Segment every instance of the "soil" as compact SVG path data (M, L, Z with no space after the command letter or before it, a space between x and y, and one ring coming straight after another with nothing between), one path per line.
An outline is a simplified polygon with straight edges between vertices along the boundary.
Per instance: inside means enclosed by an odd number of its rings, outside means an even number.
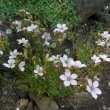
M82 92L77 94L73 97L68 99L69 100L59 101L57 99L56 103L58 104L59 108L59 110L110 110L110 84L109 86L110 78L110 66L109 66L110 64L108 64L104 67L104 71L103 69L102 74L99 74L98 78L100 78L100 84L99 88L101 89L102 93L103 94L99 95L97 100L96 100L87 92ZM16 108L21 98L21 97L17 95L19 94L16 94L16 88L12 85L1 79L0 82L0 110L16 110ZM9 23L5 22L5 25L0 25L0 30L4 31L9 28ZM87 22L87 24L89 20L89 27L86 27L86 31L89 31L90 26L92 23L91 24L91 20L90 18ZM39 110L38 106L36 109L31 109L34 110ZM92 21L93 23L93 18Z

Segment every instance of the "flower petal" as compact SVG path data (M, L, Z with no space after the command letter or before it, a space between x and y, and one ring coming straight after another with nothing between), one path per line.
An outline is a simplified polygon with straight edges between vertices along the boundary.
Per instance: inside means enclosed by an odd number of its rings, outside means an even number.
M75 79L79 76L76 74L72 74L71 77L73 79Z
M66 26L66 24L62 24L62 27L65 28Z
M101 90L99 88L95 88L95 93L98 94L102 94Z
M69 70L66 69L65 72L66 77L70 77L71 74Z
M41 76L44 74L42 73L37 73Z
M65 75L61 75L60 78L62 80L67 80L67 77Z
M90 86L92 86L92 80L91 79L87 79L89 87Z
M36 70L34 70L34 73L38 73L38 71Z
M76 80L72 80L69 82L73 85L77 85L77 81Z
M89 86L86 86L86 90L91 93L91 90Z
M95 92L91 92L91 94L96 100L98 98L97 94Z
M64 85L67 86L71 85L70 84L70 81L64 81Z
M61 24L57 24L57 27L60 28L61 28Z
M98 87L99 85L98 81L94 81L93 84L94 87Z

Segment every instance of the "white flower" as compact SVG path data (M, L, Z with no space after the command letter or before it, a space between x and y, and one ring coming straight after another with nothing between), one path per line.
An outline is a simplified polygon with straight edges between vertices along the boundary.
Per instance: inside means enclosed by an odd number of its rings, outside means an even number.
M62 61L63 67L71 67L72 66L71 62L74 60L72 58L68 58L67 55L64 54L62 58L61 56L60 59L61 63Z
M27 27L27 31L33 31L39 26L32 24L30 24L32 25Z
M17 39L18 43L19 44L23 44L23 46L29 45L28 44L28 40L24 40L26 39L24 38L20 39Z
M28 12L26 12L26 14L31 14Z
M108 34L108 31L104 31L104 32L100 34L99 32L99 34L103 37L101 38L106 38L107 40L110 39L110 34Z
M110 62L110 58L106 58L109 56L105 54L101 54L101 55L98 56L103 59L105 61Z
M37 64L35 71L34 69L34 73L36 73L41 76L43 75L43 68L38 65Z
M25 67L25 62L23 60L22 63L21 61L19 65L18 65L20 70L23 71L25 70L24 65Z
M53 48L57 47L56 46L56 43L52 43L51 46Z
M15 20L14 22L11 22L16 25L16 28L17 32L21 31L21 26L22 22L20 21Z
M81 62L77 60L78 61L75 61L71 60L72 66L74 66L76 68L81 68L86 67L86 65L81 63Z
M102 40L103 41L99 40L95 42L98 44L96 45L103 46L106 44L106 41Z
M49 46L50 44L46 39L44 43L42 46L46 46L45 45Z
M15 66L15 60L13 59L9 59L8 61L8 65L7 63L3 63L4 66L10 68L14 68Z
M64 33L63 32L68 29L68 27L66 27L66 24L57 24L57 28L55 28L54 32L58 32L56 31L60 32Z
M21 21L18 21L16 20L11 23L21 26L19 25L21 25Z
M3 55L3 51L0 51L0 55Z
M91 58L94 62L94 63L98 63L101 62L100 57L98 57L94 54Z
M21 27L22 26L17 26L16 28L17 32L20 32L22 30Z
M65 49L65 51L69 56L70 52L70 49Z
M88 85L86 86L86 90L91 93L92 97L93 96L96 100L98 96L96 95L98 94L102 94L101 90L98 88L97 88L99 85L98 81L94 81L93 84L91 79L86 80L88 81Z
M20 110L17 106L16 110Z
M54 56L53 54L52 57L48 58L48 61L54 61L56 58L55 54Z
M59 64L61 55L57 55L57 56L52 55L52 57L48 58L48 61L53 61L54 64L57 68L58 66L58 62Z
M75 74L73 74L71 75L70 71L66 69L65 71L65 75L61 75L60 78L60 79L64 81L64 85L67 86L71 85L69 84L73 85L77 85L77 81L75 80L78 76Z
M109 6L105 6L105 9L108 10L109 8Z
M10 52L10 54L9 58L14 59L12 58L16 58L16 56L20 53L16 51L18 50L16 49L12 52Z
M51 39L50 34L50 33L45 32L41 37L43 38L41 39L50 40Z
M45 39L45 41L43 45L44 46L45 45L49 46L51 44L47 41L51 39L50 34L45 32L41 37L43 38L41 39Z
M12 29L6 29L6 34L12 34Z

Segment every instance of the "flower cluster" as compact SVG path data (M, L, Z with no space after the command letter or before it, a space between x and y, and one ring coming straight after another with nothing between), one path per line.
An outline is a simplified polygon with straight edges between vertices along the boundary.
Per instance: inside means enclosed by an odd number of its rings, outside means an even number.
M41 95L47 93L45 94L59 95L59 91L63 90L68 91L73 90L74 86L80 88L80 85L83 85L90 94L96 99L97 99L98 95L102 93L100 89L98 88L99 84L98 81L99 81L97 77L94 77L95 80L92 84L92 80L89 77L91 76L86 74L90 72L91 65L94 66L91 68L95 68L94 63L99 65L103 62L110 62L110 59L107 54L104 54L104 52L99 52L102 54L94 53L90 54L89 58L90 62L90 64L85 61L78 58L74 58L73 55L70 55L70 49L68 49L62 50L64 49L63 47L61 51L59 46L62 46L64 40L68 39L67 33L69 30L66 24L57 24L56 28L50 33L50 30L49 32L45 29L41 27L39 23L34 21L34 22L30 19L25 19L21 21L16 20L12 22L12 28L16 30L16 32L20 32L20 31L24 34L23 38L17 39L18 44L22 45L23 51L19 53L17 49L16 49L10 52L9 61L8 59L7 63L3 63L4 66L8 68L14 69L19 69L21 73L24 72L23 76L26 81L27 84L29 84L29 87L32 87L32 91L39 93ZM95 42L100 46L104 46L109 44L110 36L110 35L107 30L102 33L99 33L99 34L103 40L99 40ZM19 13L30 15L30 13L29 13L24 10L20 10ZM4 54L2 50L0 52L0 56ZM33 45L31 45L30 39L32 39L32 43ZM76 51L76 56L78 56L77 53ZM85 82L85 77L87 77L86 80ZM87 73L83 74L81 74L85 72ZM35 47L33 47L34 44ZM60 53L63 52L65 53Z
M110 39L110 35L108 31L104 31L103 33L99 33L99 34L103 40L100 40L100 38L97 42L96 40L97 45L102 46L110 46L110 42L109 44Z
M108 58L108 55L104 54L99 54L101 55L97 56L94 54L91 58L94 62L95 63L100 63L101 61L102 58L104 61L110 62L110 58ZM100 60L100 58L101 58L101 59Z

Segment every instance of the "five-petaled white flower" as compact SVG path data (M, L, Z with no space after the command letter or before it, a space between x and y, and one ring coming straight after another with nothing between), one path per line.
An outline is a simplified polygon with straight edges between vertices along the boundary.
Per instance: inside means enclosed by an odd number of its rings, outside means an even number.
M27 27L27 31L33 31L39 26L32 24L30 24L32 25Z
M18 43L19 44L23 44L23 46L27 46L28 44L28 40L24 40L26 39L24 38L20 39L17 39Z
M98 43L96 44L100 46L105 46L106 42L107 41L101 40L99 40L94 43Z
M16 25L16 28L17 32L21 31L21 26L22 22L20 21L15 20L14 22L11 22Z
M21 62L20 62L18 66L21 71L24 71L25 70L24 65L25 67L25 62L23 61Z
M60 32L64 33L63 32L68 29L68 27L66 27L66 24L57 24L57 28L55 28L54 32L58 32L56 31Z
M64 54L62 58L61 56L60 59L61 63L62 61L63 67L71 67L72 66L71 62L74 60L72 58L68 58L67 55Z
M101 54L101 55L98 56L103 59L105 61L110 62L110 58L106 58L109 56L105 54Z
M43 75L43 68L38 65L37 64L35 71L34 69L34 73L36 73L41 76Z
M50 35L51 34L46 32L41 36L43 40L44 38L45 40L45 41L43 45L44 46L45 45L49 46L51 44L47 41L51 39Z
M13 59L9 59L8 61L8 65L7 63L3 63L4 66L8 68L14 68L15 66L15 60Z
M98 81L94 81L93 84L91 79L87 79L88 83L87 87L86 85L86 90L91 93L92 97L93 96L96 100L98 96L97 95L97 94L101 94L102 93L100 89L96 87L100 86L99 85Z
M81 62L77 60L78 61L75 61L71 60L72 67L73 66L76 68L81 68L86 67L86 65L81 63Z
M50 41L49 43L46 39L44 43L42 46L46 46L45 45L49 46L50 45Z
M58 66L58 62L59 64L61 55L56 55L58 56L52 55L52 57L48 58L48 61L53 61L54 64L57 68Z
M3 55L3 51L0 51L0 55Z
M50 40L51 39L50 34L50 33L45 32L41 37L43 38L41 39Z
M14 59L12 58L16 58L16 56L20 53L16 51L18 50L16 49L12 52L10 52L10 54L9 58Z
M64 81L64 85L67 86L71 85L69 84L73 85L77 85L77 81L75 80L78 76L75 74L73 74L71 75L70 71L66 69L65 71L65 75L61 75L60 78L60 79Z
M106 38L108 41L110 38L110 34L108 34L108 31L104 31L104 32L100 34L99 32L99 34L103 37L101 38Z
M94 62L95 63L100 63L101 62L100 57L99 57L94 54L91 58Z

